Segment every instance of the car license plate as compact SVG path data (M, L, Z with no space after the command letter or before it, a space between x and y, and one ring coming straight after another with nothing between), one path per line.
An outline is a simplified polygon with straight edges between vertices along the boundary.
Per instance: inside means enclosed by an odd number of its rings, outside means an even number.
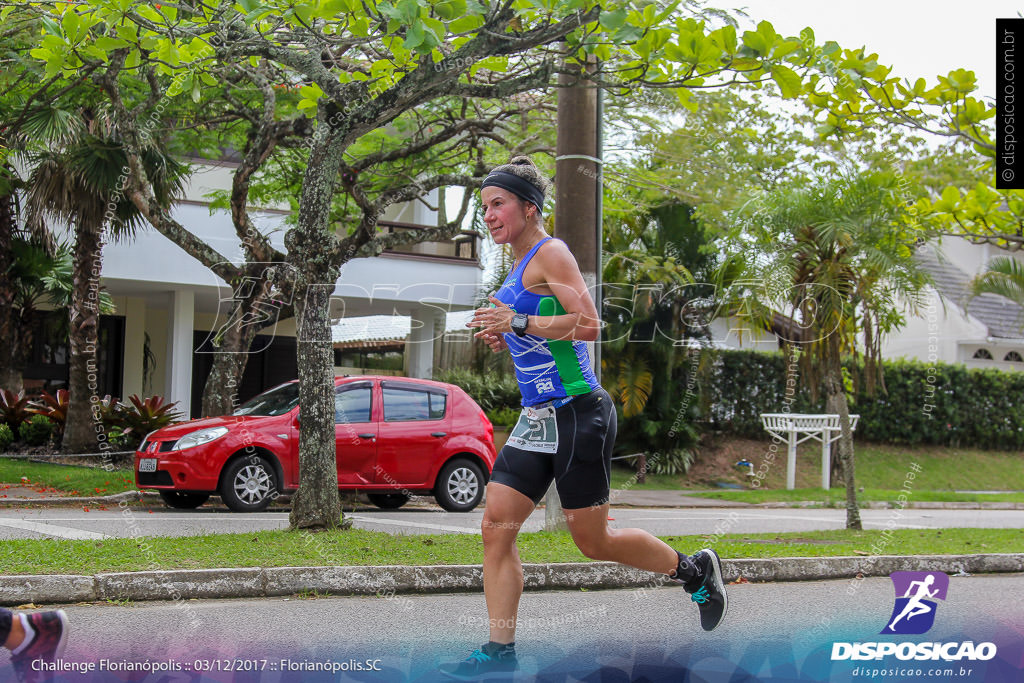
M139 462L139 472L155 472L157 468L157 458L142 458Z

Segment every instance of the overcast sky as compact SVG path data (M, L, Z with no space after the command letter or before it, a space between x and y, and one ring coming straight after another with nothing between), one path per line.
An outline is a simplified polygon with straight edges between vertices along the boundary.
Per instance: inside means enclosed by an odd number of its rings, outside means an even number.
M879 62L894 67L894 75L915 79L922 76L933 86L937 77L959 67L974 71L979 83L978 97L992 98L995 87L995 18L1000 17L1016 17L1024 7L1024 2L1009 2L1005 0L866 0L829 2L825 0L727 0L719 5L726 8L744 8L753 21L767 19L782 35L796 35L806 26L813 28L818 45L832 39L845 48L865 47L879 55Z

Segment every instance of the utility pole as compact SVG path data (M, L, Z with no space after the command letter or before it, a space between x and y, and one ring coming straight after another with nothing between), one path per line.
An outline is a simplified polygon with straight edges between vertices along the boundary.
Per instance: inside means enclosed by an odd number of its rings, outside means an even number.
M575 257L600 314L600 301L602 224L601 105L600 88L579 80L576 75L564 73L559 76L557 124L555 196L555 236L565 242ZM547 530L565 529L564 515L553 483L545 497L545 526ZM589 344L595 374L600 380L600 348L598 344ZM586 66L588 72L596 69L597 61L592 59Z

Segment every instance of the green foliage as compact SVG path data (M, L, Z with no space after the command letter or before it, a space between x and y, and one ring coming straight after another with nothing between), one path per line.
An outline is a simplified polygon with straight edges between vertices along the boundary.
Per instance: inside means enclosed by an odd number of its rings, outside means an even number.
M855 435L864 441L895 444L956 446L967 445L988 449L1024 449L1024 373L984 369L968 369L962 365L905 360L883 361L885 386L870 397L859 380L851 412L861 415ZM715 352L714 362L709 364L702 399L707 407L707 420L710 427L741 436L765 438L759 415L768 412L782 412L787 398L786 358L781 354L736 350ZM807 391L795 391L795 398L788 412L825 413L824 400L811 401ZM847 359L844 365L855 379L864 375L864 364Z
M67 243L59 243L51 250L37 241L16 234L11 241L12 264L9 273L13 288L13 306L19 310L22 321L29 321L42 304L48 304L58 308L66 308L70 303L70 294L72 287L72 249ZM103 313L114 312L113 301L108 292L100 291L100 308Z
M970 165L980 169L980 178L968 183L964 177L948 179L952 183L918 199L911 208L914 216L937 233L961 235L971 241L991 244L1004 248L1019 249L1024 243L1019 227L1024 217L1024 190L996 190L995 166L996 148L993 121L996 115L995 101L977 98L977 82L973 72L959 68L937 78L937 83L929 84L923 77L913 81L896 77L890 68L880 64L878 55L868 53L865 49L845 50L832 43L813 50L812 65L821 70L804 82L807 103L818 112L818 134L837 139L859 138L866 131L899 124L949 140L958 153L968 153L973 161ZM813 42L813 33L806 33L806 40Z
M493 425L500 427L511 427L516 423L522 411L513 407L502 407L487 412L487 416Z
M685 474L693 463L696 455L692 449L684 448L671 448L667 450L655 453L647 458L647 472L651 474L672 476ZM694 428L691 440L696 441L697 433Z
M50 442L57 430L57 424L44 415L38 413L21 425L19 432L20 438L23 443L28 446L41 446Z
M712 285L722 264L706 251L707 239L703 226L695 220L691 206L670 201L648 211L637 212L610 223L605 235L604 292L602 318L607 325L602 333L602 382L615 402L618 412L617 455L647 454L648 471L659 474L685 473L694 459L691 449L699 436L695 425L698 408L695 390L687 394L686 387L695 388L701 341L708 336Z
M711 428L740 436L763 438L765 434L759 417L761 413L782 412L790 399L788 412L806 413L811 412L823 412L824 402L812 405L806 391L800 390L798 365L793 365L791 374L787 374L787 358L780 352L769 353L741 350L723 350L709 353L710 361L702 366L701 399L705 407L705 419ZM787 378L795 378L797 382L791 382L787 393Z
M930 278L913 256L922 232L905 220L908 209L897 193L898 179L891 173L861 173L851 171L836 177L820 177L810 187L791 189L783 188L761 195L736 214L735 249L755 247L759 253L752 271L763 284L756 304L768 322L776 311L800 322L797 334L783 334L787 341L801 342L806 384L815 392L819 379L839 370L839 355L854 348L861 333L866 341L864 352L870 368L880 357L881 336L902 326L904 309L914 312L920 304L921 290ZM866 379L869 391L877 374L869 372ZM745 237L753 237L754 243L743 244Z
M988 264L985 271L970 282L970 290L973 298L984 294L995 294L1006 298L1024 308L1024 264L1012 257L1004 256L992 259ZM1024 320L1017 320L1018 324L1024 326Z
M107 430L107 441L115 451L126 451L133 450L139 446L145 434L141 434L137 436L133 433L127 433L119 427L113 427Z
M5 389L0 389L0 423L5 424L11 430L15 437L18 435L18 429L21 424L31 417L32 413L30 409L31 401L22 390L17 394Z
M437 374L435 380L453 384L460 387L475 400L486 413L506 408L518 411L515 407L521 405L521 394L515 376L494 373L478 374L466 369L450 369Z
M108 394L103 397L94 408L95 413L100 419L105 428L109 430L116 428L122 430L126 427L125 420L126 405L120 402L118 398L113 398Z
M42 391L39 398L29 404L29 412L48 418L49 422L54 425L58 435L62 433L66 420L69 403L69 392L64 389L58 389L55 395Z
M6 451L15 438L14 434L10 427L5 423L0 423L0 451Z
M124 427L122 434L130 434L132 438L140 441L146 434L180 420L183 415L174 410L178 402L167 403L162 396L156 395L143 399L134 394L128 398L131 405L125 405L121 415L121 420Z

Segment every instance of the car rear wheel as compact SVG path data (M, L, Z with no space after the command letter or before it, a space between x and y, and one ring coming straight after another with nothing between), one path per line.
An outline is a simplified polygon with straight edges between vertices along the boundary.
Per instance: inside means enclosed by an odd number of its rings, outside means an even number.
M209 498L210 494L194 493L188 493L170 490L162 490L158 492L165 504L172 508L179 509L194 509L204 504Z
M279 494L276 472L270 462L262 456L243 457L231 462L225 469L220 488L221 498L231 510L241 512L255 512L264 510Z
M434 492L435 497L439 505L447 511L460 512L467 512L473 510L482 500L484 492L484 479L483 472L477 464L471 461L463 459L458 459L449 462L442 469L438 477Z
M400 493L388 494L372 493L367 495L371 503L382 509L397 509L401 507L409 501L410 495Z

